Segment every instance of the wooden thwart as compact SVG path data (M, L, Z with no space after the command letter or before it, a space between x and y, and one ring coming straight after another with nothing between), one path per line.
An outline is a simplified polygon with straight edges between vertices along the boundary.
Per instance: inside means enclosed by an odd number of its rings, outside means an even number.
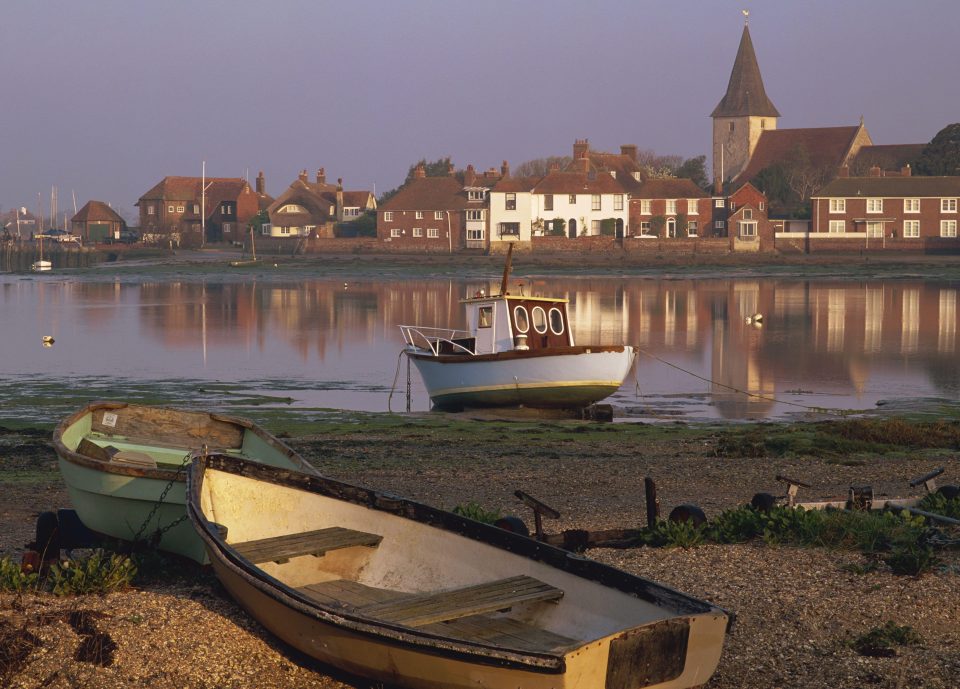
M255 564L270 562L284 563L291 558L306 555L322 556L329 551L356 546L376 547L382 540L382 536L339 527L332 527L313 531L283 535L269 538L230 544L241 556Z
M541 601L558 601L563 595L563 591L531 577L517 576L486 583L452 590L413 595L399 600L365 606L360 610L364 614L385 621L411 626L421 626L510 608L518 603Z

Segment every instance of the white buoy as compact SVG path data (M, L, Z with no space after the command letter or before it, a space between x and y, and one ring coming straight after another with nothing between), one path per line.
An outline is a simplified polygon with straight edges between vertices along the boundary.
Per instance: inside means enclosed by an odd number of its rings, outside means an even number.
M756 322L759 322L763 320L763 315L759 313L758 313L753 316L753 320Z
M53 337L54 336L46 335L42 337L42 342L46 344L53 344L55 341Z

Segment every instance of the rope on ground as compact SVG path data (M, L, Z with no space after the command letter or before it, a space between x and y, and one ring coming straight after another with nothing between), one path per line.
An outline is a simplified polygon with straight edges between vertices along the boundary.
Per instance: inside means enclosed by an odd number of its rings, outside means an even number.
M823 414L846 416L852 412L845 410L828 408L787 401L758 393L754 393L715 381L684 368L664 359L637 346L638 352L670 367L710 384L727 389L734 392L780 404L793 406Z
M400 367L400 363L401 357L405 354L405 350L403 349L398 353L397 364L394 379L392 384L388 398L388 412L392 413L391 402L392 402L392 398L399 375Z

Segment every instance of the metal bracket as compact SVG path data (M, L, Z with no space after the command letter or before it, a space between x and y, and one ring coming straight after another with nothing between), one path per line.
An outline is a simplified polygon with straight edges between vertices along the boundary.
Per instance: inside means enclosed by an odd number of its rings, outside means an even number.
M544 516L555 519L560 518L560 513L539 500L520 490L516 490L514 494L518 499L533 510L535 523L535 538L541 542L544 538L544 534L542 524L542 517Z
M796 499L800 487L811 488L811 485L794 479L789 478L783 475L777 474L774 479L782 482L787 483L787 492L785 496L789 507L795 507Z

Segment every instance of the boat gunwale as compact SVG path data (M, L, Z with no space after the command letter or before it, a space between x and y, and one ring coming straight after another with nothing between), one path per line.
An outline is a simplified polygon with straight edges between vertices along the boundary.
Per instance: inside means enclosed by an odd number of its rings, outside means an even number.
M548 673L562 674L565 670L565 656L571 649L556 653L512 651L493 645L457 639L331 608L306 596L268 574L244 558L224 540L216 526L206 518L200 506L200 496L205 471L209 468L245 477L266 480L277 485L303 490L397 516L459 535L544 564L649 602L674 617L708 614L721 614L732 620L730 613L707 602L660 584L544 543L511 532L414 501L324 476L317 476L264 466L232 456L214 453L195 457L187 474L187 513L211 555L247 583L278 603L319 621L415 648L420 651Z
M463 354L445 354L435 355L422 349L412 350L408 348L405 353L414 360L424 360L444 364L452 364L474 362L488 362L508 360L518 360L557 356L577 356L589 354L616 353L623 352L628 349L636 349L631 345L576 345L570 346L522 350L515 349L492 353L471 355Z
M281 452L306 471L317 473L316 469L307 463L297 452L252 421L241 417L235 417L214 412L208 412L161 406L141 405L125 402L108 400L92 401L59 422L54 431L52 439L55 452L60 459L66 462L105 473L142 478L181 482L185 480L185 469L190 462L184 461L181 466L175 469L140 467L116 464L84 456L66 446L63 440L63 434L86 415L101 410L116 410L134 406L151 409L208 416L212 420L235 425L250 431L273 448ZM195 450L184 446L185 461Z

